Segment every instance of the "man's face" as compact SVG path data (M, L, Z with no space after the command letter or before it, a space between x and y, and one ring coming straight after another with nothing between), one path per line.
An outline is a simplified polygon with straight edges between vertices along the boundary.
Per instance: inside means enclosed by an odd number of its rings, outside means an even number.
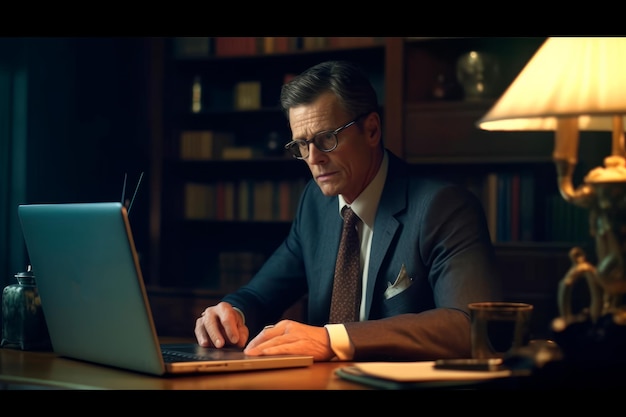
M323 152L316 148L314 144L309 144L309 155L305 160L314 178L324 195L329 196L341 194L350 204L364 190L376 173L378 168L377 149L380 139L380 127L378 123L378 118L371 115L361 118L359 122L337 133L338 145L332 152ZM332 131L352 121L351 117L340 107L334 94L326 92L310 105L304 105L290 109L289 118L293 139L311 139L315 135L323 131Z

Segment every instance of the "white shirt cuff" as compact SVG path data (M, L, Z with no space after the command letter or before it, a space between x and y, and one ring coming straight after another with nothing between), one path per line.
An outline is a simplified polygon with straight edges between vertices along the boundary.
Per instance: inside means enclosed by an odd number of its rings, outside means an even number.
M345 361L352 360L354 353L354 348L352 345L344 325L342 324L326 324L325 327L328 333L330 341L330 346L336 356L335 360Z

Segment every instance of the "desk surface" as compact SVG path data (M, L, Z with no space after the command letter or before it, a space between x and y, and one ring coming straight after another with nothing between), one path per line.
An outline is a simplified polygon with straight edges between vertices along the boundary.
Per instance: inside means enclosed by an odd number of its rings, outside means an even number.
M372 389L365 385L344 380L335 375L335 369L353 364L349 362L317 362L308 367L285 369L157 377L61 357L51 352L26 351L5 347L0 349L0 389L18 389L115 390L363 390ZM474 388L520 389L583 388L626 388L626 382L615 383L617 377L626 374L626 362L611 364L594 362L570 365L555 363L555 367L547 366L534 377L520 380L507 378L490 383L480 384ZM163 339L163 343L190 341L178 339Z
M0 388L10 389L17 388L90 389L139 390L324 390L349 390L368 389L364 386L340 379L334 373L335 368L349 364L344 362L326 362L314 363L311 367L274 370L252 371L200 375L156 377L83 362L60 357L51 352L31 352L8 348L0 348Z

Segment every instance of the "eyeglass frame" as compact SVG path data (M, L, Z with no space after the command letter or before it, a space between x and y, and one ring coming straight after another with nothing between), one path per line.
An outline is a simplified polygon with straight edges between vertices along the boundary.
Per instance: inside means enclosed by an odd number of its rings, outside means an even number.
M284 145L284 149L289 151L294 158L301 160L307 159L310 154L309 147L312 142L318 150L325 153L329 153L336 149L338 145L338 139L337 135L343 130L355 124L363 117L370 113L365 113L356 117L356 118L342 126L334 130L322 131L317 133L310 139L299 139L293 140L288 143ZM318 136L323 135L327 135L330 134L335 138L335 143L333 147L329 149L320 149L315 141ZM300 156L296 156L291 150L295 145L299 145L303 143L307 145L307 157Z

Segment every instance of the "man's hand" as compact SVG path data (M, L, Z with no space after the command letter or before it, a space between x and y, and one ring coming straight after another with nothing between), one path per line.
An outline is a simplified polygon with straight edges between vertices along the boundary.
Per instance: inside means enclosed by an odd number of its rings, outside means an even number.
M241 348L245 346L249 336L249 329L245 326L242 315L234 309L229 303L221 302L219 304L205 309L197 320L194 331L199 345L205 347L213 347L220 348L230 344Z
M313 356L315 361L330 361L335 355L330 346L330 342L327 330L323 327L318 327L307 325L291 320L283 320L272 326L266 326L247 346L244 351L246 354L253 355L296 354Z

